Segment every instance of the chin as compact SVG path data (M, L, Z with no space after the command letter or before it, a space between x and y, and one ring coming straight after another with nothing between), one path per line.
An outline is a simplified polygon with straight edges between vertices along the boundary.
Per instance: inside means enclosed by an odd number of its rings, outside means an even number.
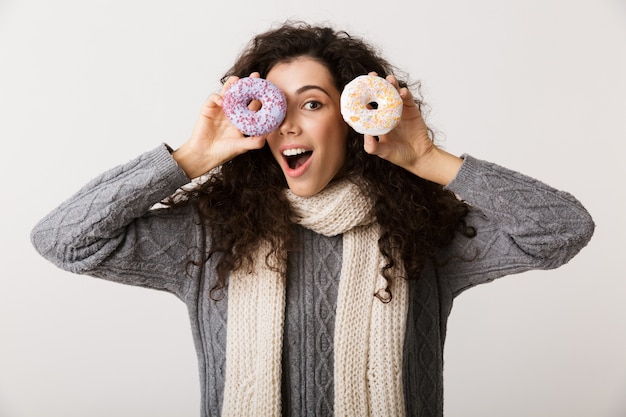
M322 188L317 187L304 185L300 184L288 184L289 188L294 195L301 197L309 197L317 194L322 191L326 187L320 187Z
M302 189L297 187L295 188L289 187L289 188L294 195L301 197L309 197L314 195L318 192L314 192L310 190Z

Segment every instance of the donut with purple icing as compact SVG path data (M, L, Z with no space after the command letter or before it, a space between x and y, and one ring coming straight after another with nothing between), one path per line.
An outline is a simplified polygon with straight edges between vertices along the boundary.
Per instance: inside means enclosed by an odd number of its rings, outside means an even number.
M266 79L249 77L238 79L223 95L223 111L232 124L244 134L250 136L259 136L267 134L278 128L286 116L286 99L282 91L275 85ZM254 100L261 101L261 108L257 111L250 110L248 106Z

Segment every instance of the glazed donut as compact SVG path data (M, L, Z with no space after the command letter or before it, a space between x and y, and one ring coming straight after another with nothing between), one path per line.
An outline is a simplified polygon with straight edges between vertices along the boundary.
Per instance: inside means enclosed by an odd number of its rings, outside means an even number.
M244 134L250 136L261 136L271 132L280 126L286 114L286 98L280 89L269 81L261 78L246 77L238 80L223 94L223 111L232 124ZM248 106L252 100L260 100L262 108L257 111L250 110Z
M385 134L392 130L400 121L403 104L401 97L395 87L385 79L378 76L364 75L357 77L346 85L341 95L340 102L341 112L344 120L358 133L376 136ZM376 108L368 107L371 103L376 103Z

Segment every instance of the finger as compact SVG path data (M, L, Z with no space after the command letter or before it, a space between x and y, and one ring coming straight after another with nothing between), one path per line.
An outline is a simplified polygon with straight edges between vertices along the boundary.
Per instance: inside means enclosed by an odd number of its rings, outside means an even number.
M404 87L399 89L399 93L401 98L403 101L404 105L411 106L415 106L415 102L414 97L412 93L408 88Z
M379 141L373 136L369 135L365 134L367 135L364 135L364 150L369 154L374 155L378 155L378 150L379 152L380 146Z
M216 94L211 94L207 99L204 104L203 109L203 115L205 110L213 109L213 108L222 106L222 98L220 95Z
M406 87L400 87L399 82L393 73L384 78L395 87L399 94L405 105L410 103L414 103L413 95L410 90Z
M260 73L258 72L252 72L250 75L251 78L260 78Z
M398 90L400 90L400 87L397 78L392 74L391 74L384 78Z
M414 104L413 96L410 90L406 87L400 87L399 82L395 76L395 75L391 74L386 77L386 80L394 86L398 92L405 105Z
M244 142L243 140L243 145L244 149L248 150L259 149L263 147L265 145L266 141L266 137L264 136L253 136L251 137L247 137Z
M222 95L235 83L239 80L239 77L235 76L230 76L226 81L222 87L220 94L221 95Z

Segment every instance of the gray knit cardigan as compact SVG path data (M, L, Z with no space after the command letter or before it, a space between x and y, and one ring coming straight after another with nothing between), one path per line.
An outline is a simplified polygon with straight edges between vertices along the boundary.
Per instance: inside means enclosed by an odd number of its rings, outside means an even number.
M117 282L171 292L186 304L198 357L203 416L219 416L224 386L228 296L216 303L208 295L216 279L213 260L199 267L189 267L187 259L205 253L211 242L192 205L182 209L150 209L189 181L163 145L130 162L103 173L39 222L31 233L33 244L40 253L60 268ZM444 266L428 266L417 281L410 281L408 315L404 350L403 379L407 416L443 416L443 351L447 320L455 297L468 288L507 275L534 269L551 269L566 263L587 244L593 233L594 224L589 214L574 197L528 177L466 155L460 173L447 187L472 206L467 222L477 229L475 238L459 237L438 256ZM333 335L338 283L342 261L342 236L326 237L298 227L300 250L289 256L283 355L283 416L333 416Z

